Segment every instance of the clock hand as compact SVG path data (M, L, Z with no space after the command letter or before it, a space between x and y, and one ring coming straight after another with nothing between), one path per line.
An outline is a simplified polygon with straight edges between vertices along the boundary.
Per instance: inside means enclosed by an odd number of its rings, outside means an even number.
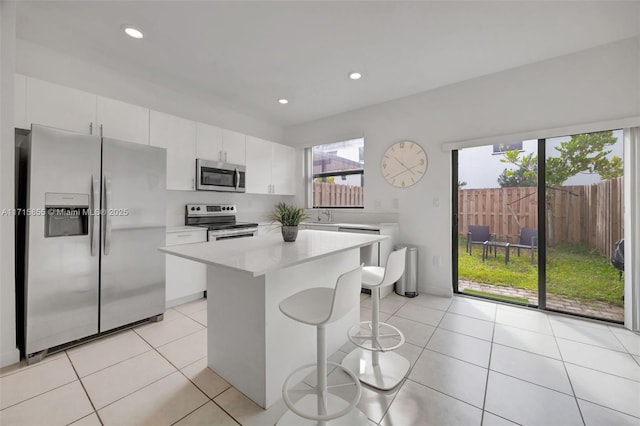
M407 167L404 163L397 158L396 157L392 157L408 171L413 174L415 174L411 169Z
M419 164L417 164L411 167L407 168L407 170L403 171L387 178L392 179L404 173L406 173L406 171L409 171L413 173L412 169L416 168L417 167L421 165ZM406 166L405 167L406 169Z

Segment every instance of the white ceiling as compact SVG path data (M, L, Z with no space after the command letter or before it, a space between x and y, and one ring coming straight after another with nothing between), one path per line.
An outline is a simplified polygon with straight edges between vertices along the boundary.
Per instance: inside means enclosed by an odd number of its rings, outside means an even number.
M180 90L197 90L200 94L237 111L284 126L305 122L447 85L480 76L640 35L640 1L543 2L535 1L499 2L472 1L468 2L348 2L326 1L282 2L144 1L106 2L96 1L42 2L26 1L18 4L18 37L117 69L125 75L129 74ZM140 27L146 36L143 40L131 40L119 29L123 23ZM365 76L359 81L350 81L347 74L355 69ZM279 97L289 98L290 103L284 107L276 102Z

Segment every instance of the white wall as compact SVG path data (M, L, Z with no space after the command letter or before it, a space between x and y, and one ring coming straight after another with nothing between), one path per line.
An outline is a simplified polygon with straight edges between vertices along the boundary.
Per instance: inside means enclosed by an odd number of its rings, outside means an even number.
M13 109L15 33L15 2L0 2L0 209L10 209L14 207L14 150ZM15 311L14 243L14 218L10 215L1 215L0 220L0 367L14 363L19 360L19 353L16 346Z
M399 211L400 241L418 246L420 251L420 289L425 292L448 294L452 289L451 228L451 154L442 149L442 143L493 136L496 144L510 141L500 139L502 135L636 116L640 115L640 69L639 62L640 38L634 38L570 55L486 76L424 93L285 129L285 143L302 147L361 136L365 136L365 211ZM379 171L382 154L391 144L402 139L414 140L424 148L429 158L428 172L418 184L406 189L396 189L385 183Z

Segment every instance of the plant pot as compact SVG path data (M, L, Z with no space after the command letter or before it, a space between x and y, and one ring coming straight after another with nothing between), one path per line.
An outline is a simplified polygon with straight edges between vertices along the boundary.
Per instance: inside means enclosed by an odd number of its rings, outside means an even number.
M298 226L284 226L284 224L281 228L282 235L285 242L293 242L296 240L298 232Z

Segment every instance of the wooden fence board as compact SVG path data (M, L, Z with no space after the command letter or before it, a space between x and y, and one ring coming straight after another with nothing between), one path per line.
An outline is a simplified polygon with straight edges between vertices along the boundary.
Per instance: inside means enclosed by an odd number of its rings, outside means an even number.
M623 237L624 231L623 202L624 186L623 177L582 186L565 186L551 191L546 205L550 211L547 216L547 241L550 246L560 243L567 244L581 244L596 250L604 256L610 257L612 247L615 242ZM466 235L469 225L489 225L492 233L496 234L500 240L506 240L507 236L517 236L521 227L538 228L537 208L537 187L516 187L509 188L463 189L458 192L459 218L458 226L461 235Z

